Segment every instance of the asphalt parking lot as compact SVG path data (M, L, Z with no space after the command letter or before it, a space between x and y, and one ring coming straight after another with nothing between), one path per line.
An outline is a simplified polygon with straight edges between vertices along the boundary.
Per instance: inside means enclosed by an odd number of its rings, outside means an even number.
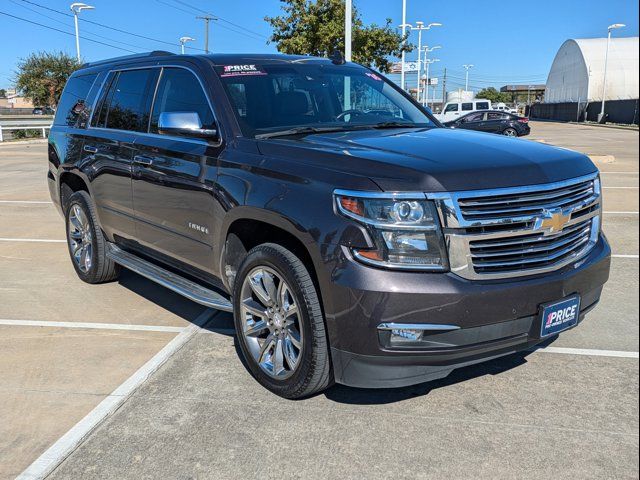
M601 302L580 327L563 334L546 348L459 370L444 380L396 390L363 390L338 386L304 401L287 401L275 396L254 381L238 359L230 315L205 309L126 271L118 282L97 286L84 285L75 275L64 242L64 224L49 199L46 183L46 143L0 145L0 478L35 478L50 471L49 478L355 478L638 478L638 290L638 158L638 130L532 122L532 136L515 141L539 141L582 151L592 156L602 173L604 192L604 227L614 250L612 272Z

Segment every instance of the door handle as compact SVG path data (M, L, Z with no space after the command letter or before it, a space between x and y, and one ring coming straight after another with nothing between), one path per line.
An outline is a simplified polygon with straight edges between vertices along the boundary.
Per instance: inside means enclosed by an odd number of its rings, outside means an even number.
M135 155L133 161L134 159L134 163L147 166L153 164L154 159L151 157L146 156L142 155Z
M92 154L96 154L98 152L98 148L94 146L86 145L83 148L84 151Z

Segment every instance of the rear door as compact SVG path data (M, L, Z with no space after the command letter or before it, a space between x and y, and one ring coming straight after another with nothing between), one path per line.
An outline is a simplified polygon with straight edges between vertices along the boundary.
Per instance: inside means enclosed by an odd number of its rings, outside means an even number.
M483 130L491 133L501 133L506 128L505 121L508 119L509 115L505 113L501 112L487 112L487 119L484 124Z
M215 210L214 185L217 174L217 162L222 146L202 139L163 135L158 133L158 119L162 112L197 112L205 129L215 126L213 110L201 82L192 70L181 67L164 67L161 71L151 115L148 134L140 136L135 144L136 150L133 159L133 203L135 208L137 240L142 246L161 254L161 258L171 257L201 270L212 272L211 256L214 236L213 214Z
M469 114L461 119L460 118L459 128L467 129L472 130L481 130L481 126L483 122L485 114L482 112L477 112Z
M134 238L135 228L131 180L133 145L137 134L145 129L148 122L152 87L158 69L135 69L133 70L113 71L108 75L102 93L90 122L90 127L86 129L82 151L82 161L83 169L91 179L92 191L102 228L111 237Z

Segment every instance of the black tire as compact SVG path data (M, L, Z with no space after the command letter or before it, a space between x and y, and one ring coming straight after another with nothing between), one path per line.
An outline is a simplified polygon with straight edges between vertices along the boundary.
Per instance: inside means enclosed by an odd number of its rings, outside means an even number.
M65 223L67 243L71 260L75 270L80 279L87 283L94 284L108 282L117 279L119 272L119 266L106 256L107 242L101 229L98 222L94 204L88 193L83 191L79 191L72 194L65 203ZM88 228L90 235L89 243L91 244L90 258L91 266L84 271L74 256L73 247L74 240L71 238L70 217L75 206L82 210L88 222Z
M327 388L333 384L333 377L323 314L314 283L309 273L300 259L287 249L277 244L266 243L257 246L250 250L238 269L233 292L234 319L239 345L247 367L257 381L275 394L288 399L297 399L310 396ZM254 358L250 351L243 334L243 322L240 305L242 288L245 278L257 267L266 267L272 269L283 278L290 287L298 305L298 321L303 329L302 342L303 347L298 365L289 378L277 380L265 372Z
M513 137L518 137L519 135L518 131L515 129L511 127L509 127L503 131L503 135Z

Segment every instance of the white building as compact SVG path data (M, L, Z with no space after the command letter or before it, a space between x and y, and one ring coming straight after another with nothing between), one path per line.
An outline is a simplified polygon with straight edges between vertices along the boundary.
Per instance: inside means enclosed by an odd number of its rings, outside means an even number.
M547 80L545 94L545 103L584 103L602 101L604 72L607 38L596 38L594 39L577 39L567 40L560 48L554 60ZM639 37L612 38L610 44L607 71L606 100L637 100L639 96L638 72L639 66Z

